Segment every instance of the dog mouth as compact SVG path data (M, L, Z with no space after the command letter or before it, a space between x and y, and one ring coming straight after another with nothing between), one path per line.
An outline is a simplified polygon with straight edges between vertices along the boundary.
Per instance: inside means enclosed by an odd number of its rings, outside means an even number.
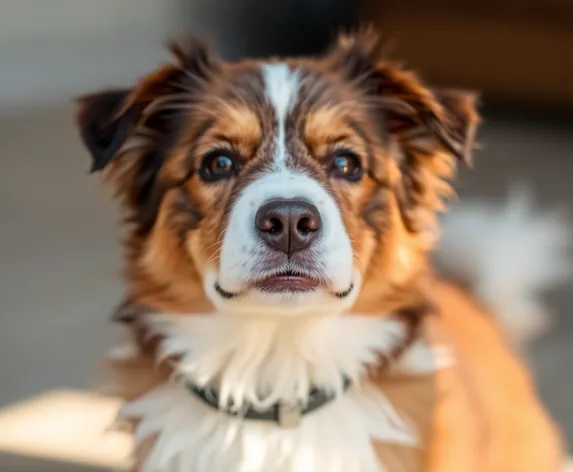
M346 290L340 291L334 291L330 290L328 282L323 278L306 273L294 270L283 270L251 281L247 287L251 289L257 289L264 293L284 295L293 295L302 294L314 291L321 288L325 288L334 296L340 299L344 299L350 295L355 287L352 283ZM227 291L220 286L219 283L215 283L215 289L222 298L229 300L244 295L247 291L235 292Z
M321 280L306 274L291 270L285 270L256 281L252 285L253 287L265 292L276 293L302 293L315 290L317 288L322 285Z

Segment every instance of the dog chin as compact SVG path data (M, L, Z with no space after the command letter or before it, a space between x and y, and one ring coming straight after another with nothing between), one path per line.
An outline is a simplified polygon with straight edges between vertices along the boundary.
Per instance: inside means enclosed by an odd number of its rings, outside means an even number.
M230 290L219 285L217 272L211 269L206 272L204 279L204 288L205 292L219 314L230 315L294 316L307 315L341 314L349 309L354 303L360 290L361 278L359 272L355 270L347 287L341 290L330 290L325 287L317 287L306 290L295 290L275 291L252 287Z

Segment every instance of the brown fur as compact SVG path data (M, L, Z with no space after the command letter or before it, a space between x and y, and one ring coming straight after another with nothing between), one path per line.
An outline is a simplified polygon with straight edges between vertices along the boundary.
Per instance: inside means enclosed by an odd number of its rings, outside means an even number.
M434 300L436 313L423 319L426 335L454 347L459 363L432 376L409 378L378 376L380 389L423 430L425 448L417 449L376 444L377 451L390 471L558 471L560 441L537 401L529 379L490 319L463 293L432 278L427 257L437 235L436 216L452 192L448 180L454 175L457 161L468 162L478 119L475 96L466 92L431 90L412 73L383 58L380 41L370 31L353 36L342 36L336 47L322 58L287 61L302 72L299 96L288 122L289 144L295 165L325 184L339 205L364 283L353 312L377 314L398 311ZM126 211L126 278L130 303L172 313L207 313L213 310L202 289L202 274L207 263L216 264L229 209L240 190L259 175L268 159L273 116L262 94L260 64L254 61L224 63L207 47L193 40L171 44L174 61L142 79L133 89L82 98L78 120L85 142L94 155L94 169L102 169ZM128 389L123 392L127 398L137 397L169 375L168 365L154 371L154 347L135 335L142 352L138 358L116 364ZM223 149L237 157L242 169L235 179L214 183L203 182L198 171L203 155L214 149ZM357 154L368 171L356 184L331 178L325 170L334 150L342 148ZM129 320L137 327L137 314Z

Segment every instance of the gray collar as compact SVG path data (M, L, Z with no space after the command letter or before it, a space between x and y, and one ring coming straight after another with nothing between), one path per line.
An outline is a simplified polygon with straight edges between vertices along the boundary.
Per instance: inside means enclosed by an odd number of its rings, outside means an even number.
M276 403L264 410L256 409L251 405L237 412L229 408L225 409L220 407L219 396L218 390L208 387L199 387L188 382L186 386L191 393L207 405L228 415L235 416L239 416L246 419L252 420L273 422L284 428L293 428L298 427L303 416L305 416L321 408L334 400L336 396L314 387L309 393L308 401L305 406L298 404ZM345 391L350 387L351 383L347 377L343 377L343 391Z

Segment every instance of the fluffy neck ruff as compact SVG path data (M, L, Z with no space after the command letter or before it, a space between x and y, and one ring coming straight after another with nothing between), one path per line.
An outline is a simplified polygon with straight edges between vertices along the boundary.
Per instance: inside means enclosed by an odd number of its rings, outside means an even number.
M232 405L239 410L247 405L263 409L279 401L305 403L312 386L322 389L337 397L330 404L305 417L297 429L286 430L273 423L244 420L213 410L189 393L184 385L178 381L162 386L123 408L122 417L137 419L136 446L151 437L157 437L150 453L144 460L145 470L165 472L201 471L264 472L271 470L289 472L348 471L382 471L372 448L372 440L408 444L415 444L415 432L394 410L382 393L367 381L368 367L379 365L381 357L388 356L402 345L410 333L406 322L394 319L356 316L281 318L249 317L148 315L145 322L149 335L160 337L159 357L178 360L172 364L176 377L202 387L213 386L219 390L221 406ZM353 386L343 394L343 376L353 381Z

